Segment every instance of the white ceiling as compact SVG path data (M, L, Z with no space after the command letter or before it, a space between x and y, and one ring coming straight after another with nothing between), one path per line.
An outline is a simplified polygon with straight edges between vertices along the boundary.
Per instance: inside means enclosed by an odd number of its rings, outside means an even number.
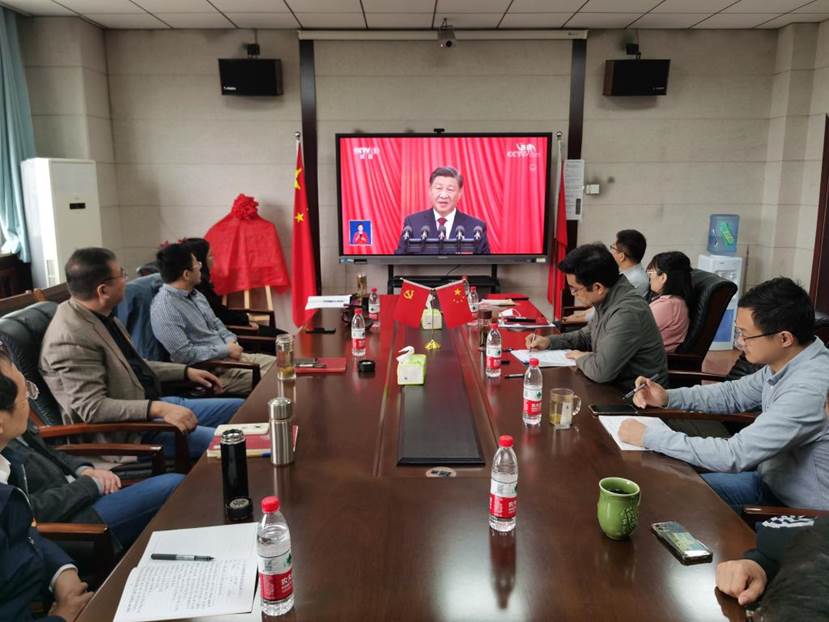
M426 29L439 27L444 17L455 28L485 29L534 28L667 28L687 29L728 28L734 29L779 28L794 22L821 22L829 19L829 0L0 0L0 4L28 15L49 16L80 16L104 28L144 29L195 28L372 29Z

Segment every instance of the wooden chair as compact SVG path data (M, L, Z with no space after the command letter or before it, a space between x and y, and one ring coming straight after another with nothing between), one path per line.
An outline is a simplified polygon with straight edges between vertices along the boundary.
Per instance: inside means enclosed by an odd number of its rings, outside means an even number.
M0 299L0 317L7 315L7 314L28 306L43 299L36 294L41 290L31 290L22 294Z

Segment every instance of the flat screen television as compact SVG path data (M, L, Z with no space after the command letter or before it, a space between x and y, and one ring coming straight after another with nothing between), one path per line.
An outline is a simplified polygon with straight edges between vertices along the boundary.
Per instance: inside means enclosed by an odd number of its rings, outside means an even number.
M547 256L552 133L454 134L336 134L340 263L428 264L544 262Z

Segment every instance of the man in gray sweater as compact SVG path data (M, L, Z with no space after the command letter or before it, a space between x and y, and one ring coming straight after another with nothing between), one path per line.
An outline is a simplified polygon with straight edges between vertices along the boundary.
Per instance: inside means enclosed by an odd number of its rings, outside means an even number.
M784 505L792 507L829 510L829 418L824 410L829 389L829 350L814 335L814 309L807 293L789 278L776 278L756 286L740 299L736 319L736 345L744 351L748 362L765 365L758 372L734 381L666 391L656 383L638 377L636 385L646 384L633 399L638 407L657 406L716 413L735 413L761 406L762 410L754 422L730 438L693 438L679 432L651 429L631 419L624 420L618 434L623 441L680 459L712 472L701 476L737 512L745 504Z
M571 293L585 303L594 307L595 313L586 326L578 331L547 337L528 335L526 342L528 348L568 349L567 356L575 360L578 368L590 379L601 383L614 382L626 390L632 387L636 376L652 377L659 382L667 382L667 361L662 338L648 304L623 275L619 274L617 264L608 249L603 244L587 244L572 250L558 266L564 272Z

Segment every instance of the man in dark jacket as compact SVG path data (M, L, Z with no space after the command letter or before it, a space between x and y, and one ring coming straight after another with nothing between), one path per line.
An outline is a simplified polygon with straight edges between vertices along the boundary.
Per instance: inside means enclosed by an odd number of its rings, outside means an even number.
M28 495L35 518L40 522L107 523L111 533L124 548L128 548L185 476L175 473L164 474L146 479L123 489L119 477L110 471L97 469L89 461L57 451L48 446L31 425L23 435L10 441L1 453L13 466L9 481Z
M51 610L50 622L72 622L93 595L87 591L87 585L79 580L77 569L72 561L57 545L41 537L33 526L32 510L24 492L7 482L15 467L0 453L0 620L27 621L33 619L30 608L33 600L50 601L49 590L53 593L55 603ZM29 408L29 391L24 377L13 365L4 349L0 349L0 450L4 449L10 440L19 436L26 430Z
M661 378L661 382L667 382L667 361L663 341L648 303L618 271L618 266L607 248L601 244L585 244L571 251L558 266L565 275L571 293L585 303L594 307L596 311L587 326L578 331L549 337L529 335L526 341L528 348L568 349L567 357L575 360L578 368L591 380L602 383L614 382L626 390L632 388L636 377Z

